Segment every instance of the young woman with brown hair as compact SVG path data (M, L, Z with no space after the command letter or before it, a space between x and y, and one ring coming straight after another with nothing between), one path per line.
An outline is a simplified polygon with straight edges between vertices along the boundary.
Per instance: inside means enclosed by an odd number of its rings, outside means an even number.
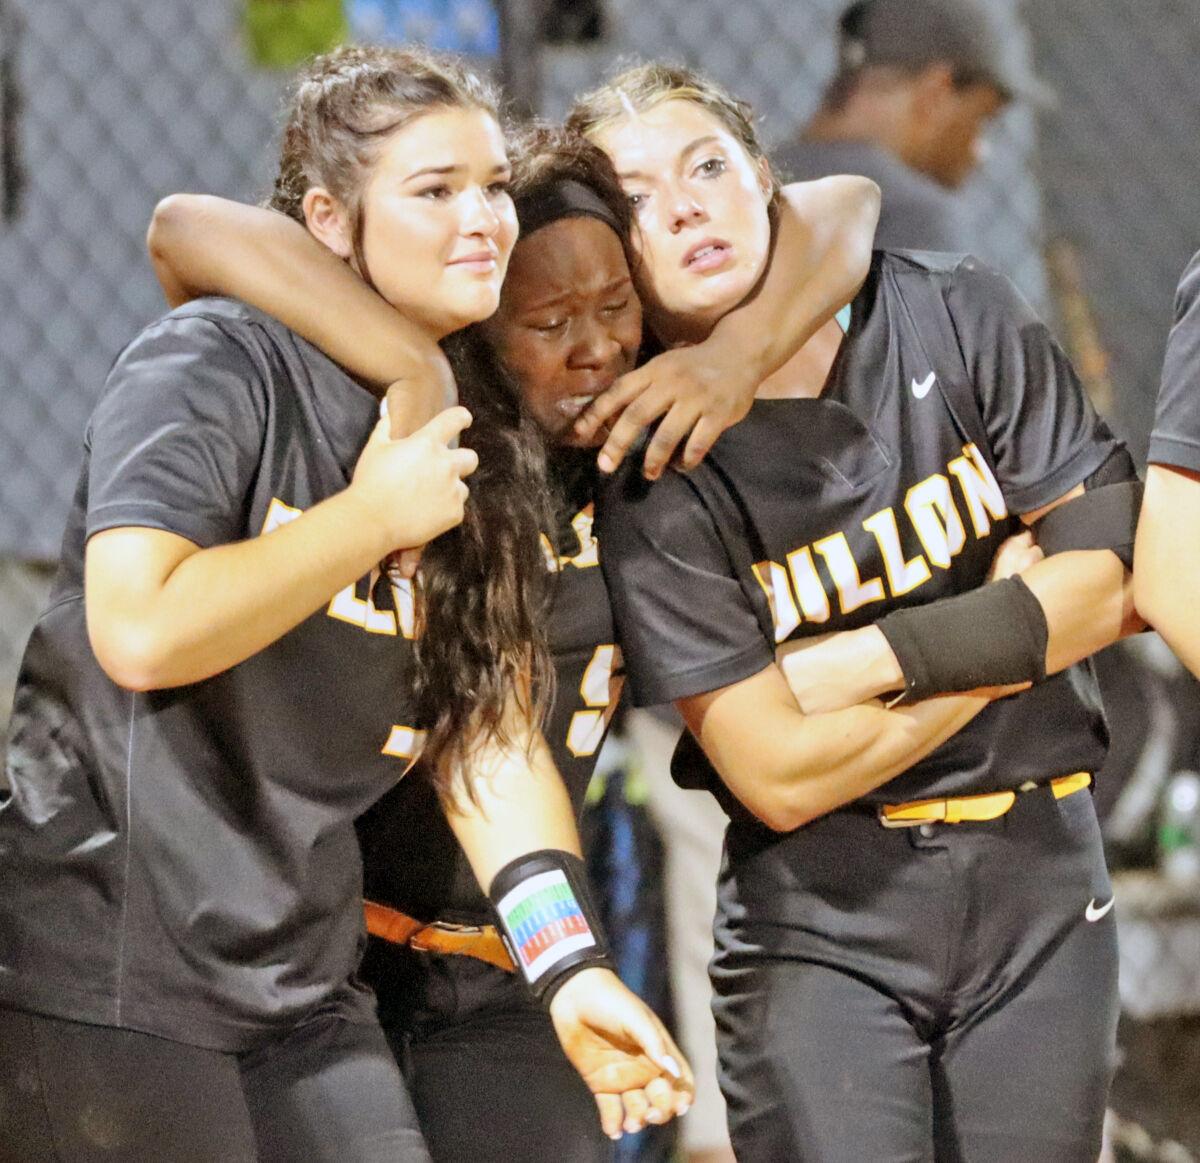
M12 794L0 811L0 1159L427 1160L411 1103L357 972L362 933L361 866L352 821L402 777L419 747L459 804L457 835L485 884L501 873L511 894L527 888L522 861L539 852L551 880L577 843L569 804L536 736L528 691L539 675L539 457L511 401L478 395L476 444L490 459L489 499L475 498L455 556L463 569L454 626L479 630L471 652L437 654L445 615L380 574L389 554L426 544L461 521L477 452L452 446L472 416L452 407L406 439L390 440L375 396L292 331L243 303L204 299L173 312L138 336L118 359L86 435L87 455L53 596L25 652L7 755ZM429 346L494 311L515 233L504 141L489 91L456 64L417 53L346 49L316 61L297 86L279 184L311 234L412 320L407 339ZM664 1030L605 967L598 939L550 958L554 1016L604 1105L620 1121L623 1100L669 1112L687 1091ZM436 398L448 382L436 360L413 392ZM475 377L469 351L455 369L467 396ZM467 759L486 778L468 787L457 775ZM504 510L504 521L487 524L488 504Z

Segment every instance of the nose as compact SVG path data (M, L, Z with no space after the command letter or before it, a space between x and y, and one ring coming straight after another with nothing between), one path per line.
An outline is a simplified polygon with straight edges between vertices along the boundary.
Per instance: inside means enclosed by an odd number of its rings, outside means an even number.
M601 369L607 367L621 349L621 345L604 322L593 318L587 318L580 321L568 361L572 369Z
M494 207L481 186L463 192L462 213L460 225L462 234L492 237L499 230L499 218Z
M684 186L678 186L672 190L668 203L669 223L671 231L675 233L687 226L703 222L707 217L702 205L692 193Z

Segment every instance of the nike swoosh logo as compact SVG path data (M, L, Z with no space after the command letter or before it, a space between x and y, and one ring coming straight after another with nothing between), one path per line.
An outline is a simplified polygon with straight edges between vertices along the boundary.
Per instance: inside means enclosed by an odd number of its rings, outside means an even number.
M920 382L913 376L911 383L911 389L913 394L916 399L920 400L925 398L934 384L935 380L935 373L931 371L924 380Z
M1098 921L1108 914L1115 904L1115 895L1102 905L1097 905L1095 898L1092 898L1085 910L1085 918L1087 922L1093 923Z

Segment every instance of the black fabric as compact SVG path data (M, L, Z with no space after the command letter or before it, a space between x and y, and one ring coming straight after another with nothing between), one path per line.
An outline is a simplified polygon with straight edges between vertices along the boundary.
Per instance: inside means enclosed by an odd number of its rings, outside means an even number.
M888 830L867 813L838 811L783 837L752 825L731 825L719 888L715 956L711 967L721 1072L735 1154L742 1163L868 1159L1090 1162L1098 1157L1118 1013L1116 927L1111 911L1089 922L1089 906L1101 908L1113 898L1091 796L1084 790L1059 800L1042 789L1019 795L1012 812L993 822Z
M906 699L913 702L943 694L1044 680L1048 629L1044 610L1020 577L1012 577L992 582L972 591L931 604L895 609L876 624L890 645L904 675Z
M1136 480L1099 486L1055 508L1033 526L1037 543L1046 555L1077 550L1112 550L1128 569L1132 569L1134 543L1143 494L1143 485Z
M411 1096L382 1029L375 1023L351 1023L323 1013L300 1025L281 1041L239 1056L240 1077L255 1135L259 1163L431 1163Z
M1200 473L1200 393L1196 390L1200 381L1200 251L1185 269L1175 296L1174 323L1168 341L1159 393L1155 420L1148 451L1149 462Z
M604 222L622 239L626 234L611 208L590 187L572 179L564 179L554 184L526 194L518 194L514 199L522 239L527 238L540 228L561 220L574 217L592 217Z
M852 304L849 330L819 399L757 399L746 419L723 434L700 469L646 484L636 463L624 464L601 493L597 526L633 698L640 706L672 701L741 681L773 663L775 642L871 624L892 610L970 591L984 583L998 544L1021 526L1016 515L1050 504L1094 472L1119 446L1092 410L1072 369L1048 331L1006 281L966 257L878 251L863 289ZM1098 768L1108 736L1090 668L1085 665L984 710L967 728L872 797L882 802L1021 785L1052 773ZM965 376L968 399L961 404L957 381ZM723 490L724 507L710 502Z
M100 670L88 643L83 596L83 553L87 536L121 524L168 530L204 547L249 537L344 488L376 416L376 400L321 354L269 317L232 301L199 300L147 328L119 357L87 431L85 461L48 610L34 630L18 679L7 759L13 797L0 807L0 999L58 1016L133 1028L216 1049L243 1050L270 1040L321 1006L365 1021L373 1001L354 977L362 933L360 863L352 820L401 777L407 760L385 752L395 726L414 726L405 707L412 655L393 589L373 572L274 644L223 674L190 686L141 694L121 690Z
M602 1132L593 1096L562 1051L548 1014L530 1000L518 977L462 956L421 955L394 947L388 956L398 981L408 981L408 988L391 992L397 1003L407 998L406 1010L385 1021L385 1028L410 1089L424 1135L435 1163L510 1163L514 1160L545 1163L610 1163L613 1145Z
M151 1159L205 1163L429 1163L416 1115L381 1029L377 1025L348 1023L328 1013L301 1024L268 1049L239 1055L203 1049L129 1030L83 1024L0 1007L0 1163L145 1163Z

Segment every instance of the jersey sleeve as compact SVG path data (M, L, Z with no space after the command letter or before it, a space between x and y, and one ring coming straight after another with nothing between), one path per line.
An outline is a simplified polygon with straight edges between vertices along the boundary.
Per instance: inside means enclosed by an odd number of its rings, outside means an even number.
M1196 253L1185 271L1176 293L1174 323L1168 341L1153 430L1151 435L1148 458L1149 462L1200 472L1200 253Z
M946 301L979 402L1000 486L1011 512L1026 513L1053 502L1089 476L1120 447L1091 404L1070 361L1049 330L1009 280L968 256L956 267L945 288Z
M204 548L244 537L244 511L248 492L261 460L266 414L264 374L248 348L221 323L199 316L168 316L138 336L117 359L88 429L89 448L87 537L109 528L131 526L159 529L180 535Z
M774 661L773 649L766 642L754 611L740 585L709 511L685 476L671 471L652 484L641 479L640 464L626 463L601 491L597 509L597 531L602 567L612 603L617 632L635 705L648 707L703 693L749 678Z

